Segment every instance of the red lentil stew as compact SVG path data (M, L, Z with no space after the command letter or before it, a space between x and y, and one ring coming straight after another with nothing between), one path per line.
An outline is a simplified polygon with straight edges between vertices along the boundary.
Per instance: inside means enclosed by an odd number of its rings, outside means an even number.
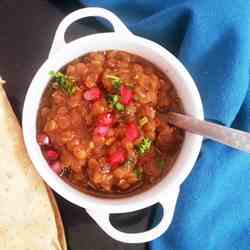
M83 192L102 197L118 198L143 191L161 180L168 172L174 162L182 144L184 137L183 131L166 123L159 118L158 112L162 110L169 110L182 112L182 106L174 88L168 78L153 65L141 57L122 51L109 50L111 51L94 52L87 54L70 63L58 72L50 72L51 80L43 95L38 113L37 128L37 141L41 148L42 152L50 167L65 181Z

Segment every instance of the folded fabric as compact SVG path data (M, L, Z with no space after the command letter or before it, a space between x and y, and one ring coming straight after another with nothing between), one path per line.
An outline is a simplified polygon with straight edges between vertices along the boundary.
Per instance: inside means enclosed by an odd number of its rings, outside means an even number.
M103 7L113 11L127 24L131 31L138 35L151 39L162 45L173 53L182 61L193 77L201 94L204 106L206 119L244 130L250 132L250 101L249 78L250 54L250 2L245 0L205 0L201 1L193 0L98 0L80 0L85 5ZM241 250L250 249L250 156L246 154L205 139L202 149L202 152L191 174L183 184L172 224L164 235L149 244L152 250L186 250L207 250L224 249ZM156 218L161 215L157 211Z

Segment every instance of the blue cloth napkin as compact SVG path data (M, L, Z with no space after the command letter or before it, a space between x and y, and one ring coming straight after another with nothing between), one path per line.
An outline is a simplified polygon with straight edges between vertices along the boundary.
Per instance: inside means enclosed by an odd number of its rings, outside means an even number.
M82 3L88 6L95 6L107 8L115 13L127 24L131 31L138 35L151 39L162 45L173 53L182 61L193 77L201 94L204 106L206 119L247 131L250 131L250 100L249 77L250 55L250 1L245 0L121 0L81 0ZM181 191L178 201L174 218L170 227L164 235L150 244L151 250L215 250L220 249L231 250L241 250L250 249L250 159L249 155L205 139L200 157L191 174L181 187ZM160 216L158 212L155 217Z

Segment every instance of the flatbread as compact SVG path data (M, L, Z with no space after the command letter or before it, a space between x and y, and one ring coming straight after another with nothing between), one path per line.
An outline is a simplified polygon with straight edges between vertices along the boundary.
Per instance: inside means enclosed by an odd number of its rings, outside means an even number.
M52 205L55 217L58 233L58 239L60 244L62 248L62 250L67 250L67 245L64 228L60 212L54 195L51 189L46 185L48 194Z
M61 220L60 214L58 209L52 192L47 190L46 186L35 170L26 152L22 136L22 132L15 115L9 103L2 85L0 77L0 250L67 250L63 227Z

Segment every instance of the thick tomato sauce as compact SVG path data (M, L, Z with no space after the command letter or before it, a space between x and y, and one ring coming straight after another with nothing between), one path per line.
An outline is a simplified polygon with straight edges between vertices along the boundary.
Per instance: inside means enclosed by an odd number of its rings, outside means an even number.
M62 76L54 74L42 98L38 115L37 130L37 140L45 157L52 169L66 181L83 192L104 197L119 197L144 190L157 182L166 175L174 161L183 141L184 132L161 120L157 115L160 110L182 111L181 103L171 83L166 76L159 71L156 67L141 57L122 51L105 51L89 53L70 63L60 71Z

